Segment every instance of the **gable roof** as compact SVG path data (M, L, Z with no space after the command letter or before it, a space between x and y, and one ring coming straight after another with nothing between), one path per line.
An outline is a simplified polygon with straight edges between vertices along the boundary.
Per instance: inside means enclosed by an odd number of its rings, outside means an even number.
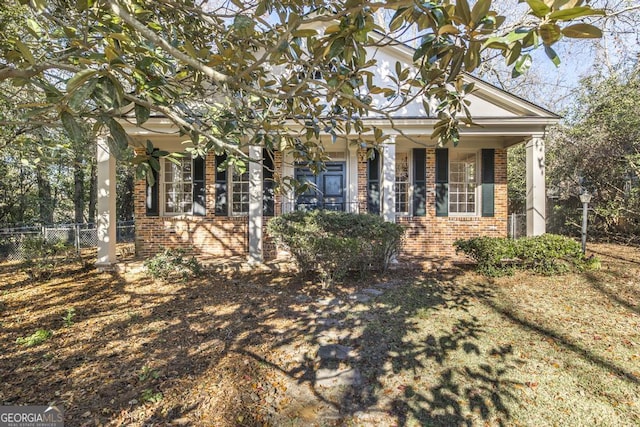
M542 118L554 121L560 120L560 116L544 108L500 88L468 73L464 72L462 77L466 83L474 83L475 91L466 97L470 104L469 108L474 119L495 118L513 119L518 118ZM400 62L402 66L415 68L413 60L414 48L404 43L389 37L383 33L375 32L373 36L376 41L385 42L384 46L377 48L371 54L378 62L376 69L376 76L378 76L378 83L384 83L390 69L394 69L396 61ZM428 118L420 100L415 100L400 111L392 116L399 119Z

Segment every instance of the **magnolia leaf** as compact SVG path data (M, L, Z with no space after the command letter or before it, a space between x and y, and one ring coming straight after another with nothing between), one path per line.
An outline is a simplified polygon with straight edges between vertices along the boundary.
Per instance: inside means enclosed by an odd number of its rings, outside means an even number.
M562 34L567 37L574 38L601 38L603 34L602 35L602 30L590 24L582 23L578 23L566 27L562 29Z
M458 29L454 26L450 24L448 24L443 26L438 29L438 35L448 34L452 34L456 35L460 33Z
M469 6L467 0L457 0L455 6L455 14L462 19L466 26L471 23L471 14Z
M92 69L84 69L77 73L67 81L66 88L68 93L72 92L87 81L90 78L98 72Z
M542 24L538 30L539 34L542 39L544 44L549 46L556 42L562 37L562 33L560 27L556 24Z
M35 37L41 37L43 33L42 29L38 23L34 20L30 18L25 22L27 22L27 26Z
M16 46L22 55L24 59L32 65L36 65L36 61L31 51L22 41L16 39L15 44Z
M73 116L67 111L63 111L60 116L62 124L68 135L73 141L79 142L83 140L85 136L83 127L79 124Z
M135 110L136 122L138 126L140 126L146 122L149 118L150 114L150 109L145 106L136 103L135 106Z
M509 67L511 65L520 57L522 49L522 46L520 42L515 42L510 48L508 51L506 58L506 62Z
M560 65L561 61L559 57L555 51L549 46L545 46L545 53L557 68Z
M122 125L112 118L107 119L107 126L109 127L111 135L119 150L122 151L126 149L128 145L128 138L126 133Z
M549 13L551 9L541 0L526 0L526 1L534 15L539 18L543 18Z
M518 59L515 64L512 73L512 77L517 77L527 72L531 66L532 62L531 54L525 54Z
M293 32L292 35L294 37L302 37L300 38L316 36L318 34L316 30L314 29L301 29Z
M69 100L69 105L73 110L77 111L86 105L86 101L91 97L98 83L98 79L91 79L85 84L73 91Z
M573 7L575 8L557 10L553 12L549 15L549 19L560 20L566 21L575 19L581 17L588 16L605 15L605 11L597 9L593 9L587 6L583 6L581 7Z
M478 0L473 7L471 11L471 15L470 15L472 23L476 26L480 24L481 20L486 16L490 9L492 0Z

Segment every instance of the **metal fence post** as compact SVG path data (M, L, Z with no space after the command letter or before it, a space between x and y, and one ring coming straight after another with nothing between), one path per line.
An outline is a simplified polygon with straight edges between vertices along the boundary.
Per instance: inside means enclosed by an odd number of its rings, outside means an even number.
M74 241L76 250L79 255L80 253L80 224L76 223L75 226L75 236Z

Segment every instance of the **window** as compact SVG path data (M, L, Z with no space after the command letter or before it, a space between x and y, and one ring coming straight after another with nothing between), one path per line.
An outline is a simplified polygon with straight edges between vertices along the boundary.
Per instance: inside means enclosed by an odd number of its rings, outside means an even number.
M409 215L410 209L410 189L409 166L409 158L408 153L396 153L395 176L395 208L396 214L405 215Z
M176 159L175 163L164 158L164 167L162 184L164 199L164 214L171 215L188 214L192 213L193 203L193 165L191 157Z
M453 215L460 214L476 214L477 210L477 152L462 152L451 150L449 157L449 213Z
M232 184L231 186L232 190L231 194L232 204L232 215L237 215L248 214L249 210L249 174L248 170L243 173L238 173L234 167L232 175Z
M249 190L250 184L248 167L244 173L239 173L231 164L227 164L227 155L216 155L215 164L215 216L246 215L249 213L250 203ZM271 217L274 213L275 202L273 173L274 175L273 157L263 150L263 214Z

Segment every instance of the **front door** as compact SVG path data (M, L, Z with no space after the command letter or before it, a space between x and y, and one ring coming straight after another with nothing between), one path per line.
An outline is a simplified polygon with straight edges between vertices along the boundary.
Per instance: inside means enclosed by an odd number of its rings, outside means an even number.
M326 170L317 175L313 175L312 171L308 168L304 167L297 167L295 177L301 183L306 182L315 185L316 188L311 187L306 191L298 196L296 203L296 210L306 210L321 209L337 211L345 211L346 162L331 162L325 164Z

